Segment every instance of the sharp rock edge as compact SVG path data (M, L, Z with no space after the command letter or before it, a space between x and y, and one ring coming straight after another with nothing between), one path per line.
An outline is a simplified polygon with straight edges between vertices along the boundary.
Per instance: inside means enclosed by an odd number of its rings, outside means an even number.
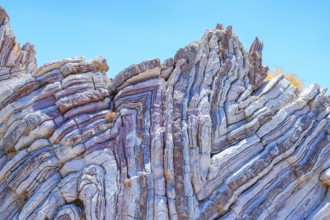
M225 29L219 24L215 30L207 30L201 40L179 49L175 56L160 63L159 59L148 60L131 66L121 72L113 80L104 75L108 69L105 59L100 57L90 60L81 57L54 61L37 68L34 47L29 43L20 48L9 25L9 18L4 9L0 9L0 219L157 219L329 219L330 151L330 100L325 94L325 90L314 84L301 91L280 75L268 82L264 82L267 70L262 64L262 43L256 38L249 52L245 50L230 26Z

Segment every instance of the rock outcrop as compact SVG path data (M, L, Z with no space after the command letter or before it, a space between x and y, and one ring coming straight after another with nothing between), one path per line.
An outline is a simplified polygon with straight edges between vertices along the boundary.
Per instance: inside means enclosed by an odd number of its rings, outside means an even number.
M159 59L148 60L131 66L121 72L112 80L105 75L108 69L105 59L100 57L90 60L81 57L54 61L37 68L34 47L29 43L20 48L9 26L8 14L1 8L0 16L0 219L108 219L324 219L330 219L330 159L330 98L324 94L326 90L314 84L301 91L295 87L282 75L264 83L268 67L262 66L262 43L256 38L249 52L245 50L230 26L225 29L219 24L215 30L207 30L202 39L178 50L174 57L161 63Z

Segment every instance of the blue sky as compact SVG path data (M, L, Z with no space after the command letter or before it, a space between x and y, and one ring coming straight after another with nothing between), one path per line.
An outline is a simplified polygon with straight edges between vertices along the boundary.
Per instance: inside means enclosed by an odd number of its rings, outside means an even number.
M284 71L297 74L307 85L313 82L318 82L321 86L330 88L330 1L285 0L267 1L263 0L237 1L208 0L198 1L148 1L142 0L138 1L74 0L65 0L47 1L43 0L23 1L1 0L0 6L5 7L11 18L11 25L20 43L30 42L35 45L37 52L38 65L57 59L76 56L83 56L90 58L100 55L106 58L110 67L109 75L112 77L129 65L148 59L158 57L162 60L173 56L178 49L195 40L199 39L207 28L214 28L219 23L232 26L247 50L257 35L264 43L264 63L272 69L276 66L282 67Z

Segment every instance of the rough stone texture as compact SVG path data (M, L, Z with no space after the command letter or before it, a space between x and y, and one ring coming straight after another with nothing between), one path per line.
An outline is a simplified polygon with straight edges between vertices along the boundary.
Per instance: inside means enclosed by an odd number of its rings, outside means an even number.
M257 38L248 53L230 27L224 28L219 24L215 30L207 30L201 40L179 49L175 56L161 63L159 59L149 60L129 67L121 72L112 80L104 74L109 69L104 59L99 57L91 60L80 58L65 59L46 64L37 69L34 47L28 43L20 47L9 27L9 19L5 11L0 9L0 219L161 219L330 219L330 194L328 188L330 184L330 98L325 95L325 90L314 84L301 91L280 75L268 82L264 82L267 70L262 64L262 44Z

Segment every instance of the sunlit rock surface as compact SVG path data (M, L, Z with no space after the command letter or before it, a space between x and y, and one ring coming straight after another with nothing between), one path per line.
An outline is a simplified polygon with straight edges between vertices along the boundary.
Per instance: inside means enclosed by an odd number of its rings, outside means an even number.
M289 219L330 219L330 213L330 115L330 98L324 95L326 90L314 84L301 91L293 86L285 77L279 76L268 82L264 82L268 68L262 65L262 43L256 38L249 52L245 50L230 26L225 29L219 24L215 30L207 30L201 39L179 50L174 57L161 62L157 59L148 60L131 66L121 72L112 80L106 74L108 67L105 59L98 57L89 61L81 57L54 61L37 68L34 47L30 44L19 46L10 28L8 14L1 8L0 16L0 219L73 219Z

